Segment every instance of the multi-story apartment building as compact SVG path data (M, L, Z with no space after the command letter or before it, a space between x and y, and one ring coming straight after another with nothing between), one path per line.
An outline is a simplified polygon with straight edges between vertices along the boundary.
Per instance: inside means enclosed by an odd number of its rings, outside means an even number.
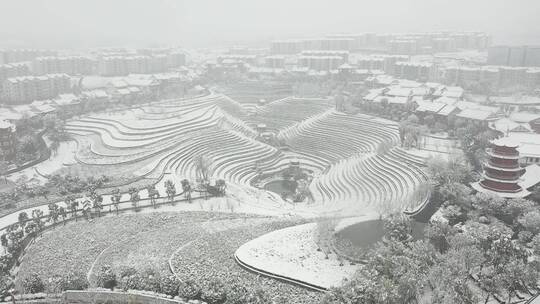
M277 54L290 55L299 53L302 49L302 41L300 40L278 40L276 41L272 41L271 43L270 50L272 54Z
M66 57L41 57L35 58L32 62L32 70L35 75L42 75L49 74L62 73L70 75L88 75L93 73L95 69L96 61L90 57L78 56L70 56Z
M348 62L349 58L349 52L347 51L343 51L335 50L337 51L327 50L306 50L301 52L301 56L337 56L342 58L343 62Z
M436 80L437 76L437 67L433 63L421 62L396 62L395 65L394 76L398 78L421 81L432 81Z
M536 68L500 66L482 66L480 67L449 67L444 70L444 81L448 84L453 84L468 87L477 83L487 84L492 88L505 88L517 86L524 86L529 89L534 89L540 87L540 69Z
M11 64L6 64L0 65L0 84L7 78L30 75L30 70L28 64L24 63L13 63Z
M173 68L183 66L187 65L186 64L186 54L182 52L178 51L174 51L168 54L167 55L167 65L169 68Z
M356 65L359 69L374 70L378 70L383 71L388 74L394 75L396 72L396 62L402 62L409 61L409 56L405 55L395 55L377 54L372 55L356 57Z
M488 53L488 64L493 65L503 65L517 67L540 67L540 46L494 46L489 48Z
M2 120L0 123L0 159L4 160L12 158L15 154L15 139L16 141L15 132L15 125L7 121Z
M0 64L14 63L17 62L31 61L35 58L45 56L56 56L58 52L49 50L25 49L10 49L8 50L0 50Z
M535 89L540 88L540 69L536 68L532 68L527 70L526 75L526 80L525 82L528 89Z
M349 34L338 34L328 35L324 38L308 39L300 39L273 41L270 46L271 54L297 54L305 50L342 50L351 51L365 49L370 49L385 50L392 54L411 55L438 52L451 52L461 49L485 49L491 44L491 37L485 33L475 32L438 32L434 33L391 34L375 34L371 33Z
M139 74L160 73L165 72L170 68L185 65L186 60L184 54L180 52L173 52L175 53L164 54L142 55L116 56L105 56L100 58L97 65L97 71L99 75L108 76L120 76L130 74Z
M459 49L484 49L488 48L491 43L491 37L485 33L477 32L465 32L461 33L450 33L448 36L454 40L455 47Z
M306 55L298 58L298 67L308 68L309 70L320 71L326 71L337 70L337 68L345 62L342 56L311 56Z
M431 50L434 52L452 52L456 50L456 42L454 38L448 38L444 37L446 38L436 38L432 39L432 43Z
M385 59L381 57L369 56L364 56L360 57L356 57L356 65L359 69L372 70L377 70L384 71L385 69Z
M410 55L417 54L419 50L419 46L417 40L413 39L394 39L390 41L389 42L389 51L391 54Z
M25 76L9 78L4 81L2 85L2 100L7 103L16 104L28 103L37 100L41 100L53 98L63 93L70 92L71 88L70 77L65 74L48 74L41 76Z
M275 55L273 56L269 56L265 57L265 66L269 68L276 69L280 69L285 67L285 56Z
M520 86L524 85L528 68L524 67L509 67L505 66L499 68L500 77L500 81L499 86L502 87Z

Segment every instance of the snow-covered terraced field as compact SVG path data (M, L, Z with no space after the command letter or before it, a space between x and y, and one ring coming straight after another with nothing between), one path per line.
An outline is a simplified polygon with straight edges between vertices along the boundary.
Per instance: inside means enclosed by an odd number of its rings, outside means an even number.
M340 161L330 166L327 171L314 179L310 186L317 201L324 202L331 202L338 201L375 207L386 202L391 202L398 205L409 203L408 199L413 199L414 192L421 185L427 182L427 177L420 167L409 160L402 150L399 154L395 149L382 155L371 153L363 154ZM402 206L406 208L413 208L422 201L417 201L411 206Z
M420 167L424 160L396 147L399 143L398 127L396 123L360 114L347 114L335 111L329 99L311 99L285 98L263 106L239 103L224 95L212 94L206 97L178 100L170 100L134 109L102 114L92 114L68 121L66 128L77 142L78 150L74 157L80 164L91 166L124 165L138 168L132 172L136 176L159 179L165 174L174 174L175 180L195 178L195 159L199 156L209 157L212 161L213 178L223 178L232 183L248 186L257 175L257 167L266 173L277 172L289 166L291 160L299 160L302 167L311 170L315 177L310 188L318 203L357 202L364 206L373 206L383 201L398 200L411 195L426 178ZM266 124L269 129L275 131L277 139L289 148L283 150L256 140L258 134L255 130L258 124ZM395 146L388 152L380 155L376 153L381 144Z

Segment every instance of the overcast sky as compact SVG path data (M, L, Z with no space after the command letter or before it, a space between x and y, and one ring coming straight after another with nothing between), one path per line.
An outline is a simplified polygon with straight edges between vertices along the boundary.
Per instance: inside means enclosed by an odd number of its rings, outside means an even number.
M103 0L0 0L0 46L79 48L97 46L153 46L171 44L188 47L214 46L224 44L255 44L274 39L315 36L328 33L349 32L399 32L445 30L473 30L486 31L492 34L496 43L523 44L540 44L540 0L323 0Z

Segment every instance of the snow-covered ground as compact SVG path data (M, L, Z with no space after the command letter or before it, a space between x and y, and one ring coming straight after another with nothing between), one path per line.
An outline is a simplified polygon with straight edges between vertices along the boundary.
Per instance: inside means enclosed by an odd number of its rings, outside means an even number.
M340 267L340 261L331 254L327 260L324 253L317 250L317 246L314 241L313 235L317 226L315 223L310 223L279 230L266 234L243 245L236 251L236 257L242 262L252 267L283 277L297 280L324 288L328 288L341 285L344 279L351 278L359 266L345 263Z
M61 142L57 151L51 155L49 159L38 164L7 176L8 179L14 182L24 176L29 180L34 180L40 182L46 181L46 177L43 175L49 175L62 168L76 163L74 156L77 149L77 143L74 141L68 141L66 142ZM47 145L50 145L49 140L45 138Z

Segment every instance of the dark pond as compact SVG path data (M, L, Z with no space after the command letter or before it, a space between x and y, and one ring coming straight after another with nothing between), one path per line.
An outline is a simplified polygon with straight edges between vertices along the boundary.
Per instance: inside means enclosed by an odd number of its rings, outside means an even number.
M372 220L368 221L362 222L349 226L338 233L338 237L348 240L355 246L363 248L367 248L382 240L385 233L384 224L382 220ZM427 224L415 221L412 221L412 235L414 239L423 239L423 230L426 225Z
M271 191L280 195L283 193L291 194L295 193L295 191L297 186L297 182L293 181L283 180L275 180L265 184L264 188L269 191Z

